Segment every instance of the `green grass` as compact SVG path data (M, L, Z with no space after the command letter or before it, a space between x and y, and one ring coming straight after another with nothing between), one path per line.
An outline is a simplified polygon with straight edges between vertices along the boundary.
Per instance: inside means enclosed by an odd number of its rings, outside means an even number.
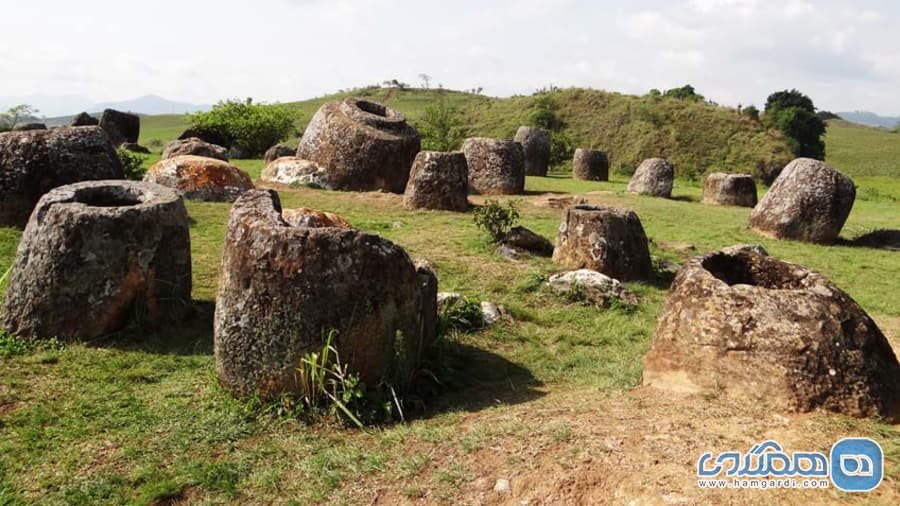
M900 173L900 134L880 129L862 127L844 126L838 122L830 122L826 134L826 162L852 177L868 176L889 177L897 178Z
M534 258L514 265L496 256L474 225L470 214L404 210L391 195L328 192L305 189L281 192L285 207L305 206L337 212L357 226L398 242L415 257L426 257L436 265L441 288L510 306L518 321L460 338L465 350L460 366L471 382L460 392L441 399L432 418L369 432L348 432L306 427L289 419L255 415L217 388L211 351L211 303L214 299L228 204L189 202L195 295L201 314L183 329L97 346L75 344L23 350L8 341L1 347L13 351L0 360L0 403L18 407L0 418L0 498L11 501L40 499L62 503L143 503L172 499L219 502L247 499L341 502L356 481L370 477L386 482L413 479L418 485L404 488L408 496L419 496L426 489L448 499L472 476L462 466L432 466L420 455L410 455L403 449L418 442L456 447L465 454L479 450L498 434L527 438L527 426L478 426L457 437L461 409L476 409L483 398L493 404L528 399L537 383L557 392L586 387L614 391L636 386L665 293L665 287L634 283L628 285L643 298L636 312L605 311L568 302L533 281L556 270L548 260ZM528 192L601 192L603 202L636 208L653 243L653 255L681 261L678 254L658 248L662 242L691 242L703 251L740 242L763 243L774 255L812 267L830 277L876 317L900 316L900 300L895 295L900 263L896 253L871 249L814 245L761 239L746 230L747 209L710 207L699 204L699 185L678 181L674 201L625 195L623 178L606 183L587 183L558 176L527 179ZM900 184L874 186L885 196L857 201L846 230L850 231L895 226ZM522 202L522 224L552 238L561 212ZM11 264L19 231L0 228L0 271ZM535 428L558 442L568 441L570 428L561 424ZM258 175L259 162L238 160L237 164Z

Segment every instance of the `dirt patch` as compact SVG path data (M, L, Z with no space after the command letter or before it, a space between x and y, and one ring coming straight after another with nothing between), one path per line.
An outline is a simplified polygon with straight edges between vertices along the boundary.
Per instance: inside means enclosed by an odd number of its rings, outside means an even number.
M462 444L416 443L408 448L410 460L417 455L429 455L429 464L415 476L385 487L384 481L356 486L361 504L406 504L425 503L539 505L564 504L664 504L847 503L855 497L833 490L702 490L696 484L696 461L706 451L717 453L735 449L746 452L756 443L768 439L777 440L788 451L827 451L837 439L851 435L865 435L865 424L822 413L796 415L778 414L758 403L726 402L713 398L664 392L646 386L628 392L604 393L593 390L553 393L532 403L468 414L454 435ZM885 482L865 500L896 505L900 499L895 483L898 462L887 460ZM495 491L498 479L509 481L509 491ZM455 476L448 487L445 477L449 468ZM868 434L885 444L884 436Z

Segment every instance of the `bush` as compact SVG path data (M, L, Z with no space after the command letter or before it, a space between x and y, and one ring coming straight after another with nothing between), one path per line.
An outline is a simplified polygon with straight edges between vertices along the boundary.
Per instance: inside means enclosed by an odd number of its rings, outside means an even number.
M489 199L481 206L474 211L473 219L478 228L487 232L493 242L500 242L517 222L519 217L518 211L514 202L508 200L506 206L502 205L499 201Z
M162 151L166 144L160 139L153 139L147 142L146 147L152 150L157 151Z
M259 157L270 147L288 137L295 126L292 112L285 106L277 104L254 104L250 98L245 101L231 100L218 102L210 111L188 115L188 122L195 128L215 133L231 140L234 147L241 149L250 157Z
M117 148L116 151L118 157L122 165L123 173L126 179L135 180L141 180L147 170L142 166L147 157L122 148Z
M425 108L422 118L417 126L422 136L422 150L447 151L459 150L468 133L461 110L449 102L442 92L437 102Z
M440 335L445 335L452 331L468 333L481 329L485 326L484 317L480 303L462 297L444 306L439 317L438 330Z

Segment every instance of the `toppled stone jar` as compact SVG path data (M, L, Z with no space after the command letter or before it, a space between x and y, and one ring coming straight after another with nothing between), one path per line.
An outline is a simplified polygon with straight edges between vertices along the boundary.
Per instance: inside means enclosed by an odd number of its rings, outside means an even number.
M423 151L416 156L404 196L404 206L412 208L437 209L455 211L465 211L469 208L468 197L468 173L466 157L460 152L445 152Z
M647 238L638 215L631 210L600 206L579 205L568 208L559 227L556 244L553 254L553 261L568 270L589 269L597 271L620 281L648 280L653 278L653 273Z
M55 187L87 180L118 179L123 177L122 166L108 137L98 126L64 127L46 130L0 133L0 226L24 226L41 196Z
M644 384L690 391L720 390L766 400L795 411L808 411L819 408L855 416L880 416L894 420L900 415L900 365L886 338L862 308L848 295L823 276L804 267L747 250L732 249L710 253L690 260L677 274L659 319L651 350L645 361Z
M188 216L181 197L170 189L154 184L121 180L104 180L78 183L53 189L40 200L22 236L0 313L0 327L21 337L91 338L117 331L130 324L151 328L181 320L191 309L191 260Z
M750 228L769 237L825 244L832 243L837 240L854 204L856 191L853 181L846 175L820 161L807 158L798 158L786 166L769 190L751 212L749 222Z
M149 168L144 177L145 181L173 188L189 200L233 202L244 192L254 187L252 180L246 172L231 164L219 159L190 155L181 155L161 160Z
M376 102L355 98L349 98L343 101L329 103L322 106L313 117L306 129L297 149L297 157L314 162L325 169L333 188L337 190L362 191L382 190L394 193L404 193L413 160L420 149L420 135L404 116L392 109Z
M469 189L470 193L489 195L516 195L524 193L525 181L525 166L524 151L522 145L516 141L486 138L469 138L464 141L463 150L468 166Z
M431 340L436 315L425 314L436 309L436 303L423 298L436 297L436 293L402 248L384 239L352 228L293 226L283 218L277 193L270 190L253 190L244 194L233 206L226 235L215 315L215 353L218 378L225 387L238 396L255 395L265 398L298 392L298 369L305 354L320 350L331 332L342 362L372 388L389 375L411 367Z

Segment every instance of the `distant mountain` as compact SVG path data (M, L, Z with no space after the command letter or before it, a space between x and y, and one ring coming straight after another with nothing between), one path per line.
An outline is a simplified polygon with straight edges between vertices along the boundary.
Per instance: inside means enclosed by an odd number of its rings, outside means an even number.
M106 102L93 105L88 110L91 112L100 112L105 109L109 108L117 110L149 115L158 114L181 114L209 110L211 106L172 101L156 95L146 95L135 99L112 102Z
M842 119L856 123L876 127L893 128L900 123L900 117L893 117L883 116L867 111L857 111L853 112L839 112L837 113Z

